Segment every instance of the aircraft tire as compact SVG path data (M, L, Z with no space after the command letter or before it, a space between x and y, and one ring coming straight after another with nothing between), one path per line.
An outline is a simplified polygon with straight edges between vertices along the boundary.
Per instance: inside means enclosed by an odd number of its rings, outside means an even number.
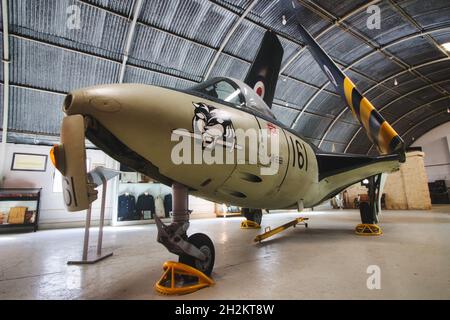
M243 210L242 208L242 213L247 220L255 222L259 224L260 225L262 221L262 210L260 209L252 209L244 208Z
M203 262L191 256L187 255L183 255L179 256L179 262L186 264L204 273L205 275L210 276L212 272L214 266L215 258L215 250L214 245L211 239L206 235L201 233L197 233L190 236L187 241L196 247L200 250L207 256L207 260Z
M367 202L362 202L359 207L360 211L361 218L362 224L375 224L376 222L376 218L374 217L372 211L371 213L370 204Z

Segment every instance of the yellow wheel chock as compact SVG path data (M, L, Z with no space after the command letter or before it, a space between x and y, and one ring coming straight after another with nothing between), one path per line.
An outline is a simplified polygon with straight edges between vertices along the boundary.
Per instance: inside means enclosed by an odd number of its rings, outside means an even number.
M159 293L165 295L182 295L192 293L201 289L214 285L215 283L212 279L200 271L192 267L185 264L171 261L164 263L163 268L164 272L160 280L155 284L155 290Z
M378 236L383 234L382 230L381 229L378 225L372 224L360 224L356 226L355 232L357 235L366 236Z
M303 224L307 229L308 227L308 223L304 222L310 219L308 218L302 218L302 217L294 220L283 225L272 230L270 227L266 227L264 233L255 237L254 242L261 242L261 241L273 236L289 228L290 227L295 227L299 224Z
M243 220L241 224L241 229L259 229L262 227L259 224L253 221L249 220Z

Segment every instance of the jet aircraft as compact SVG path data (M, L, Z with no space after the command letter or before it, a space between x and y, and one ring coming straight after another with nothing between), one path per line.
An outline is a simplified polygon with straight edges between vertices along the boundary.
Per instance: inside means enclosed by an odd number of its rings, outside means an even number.
M399 136L326 53L301 24L297 23L295 1L286 1L286 17L298 25L299 31L315 59L380 152L380 156L332 153L322 151L299 134L278 121L271 110L283 55L283 47L274 32L267 31L254 61L244 81L226 77L213 78L184 90L141 84L115 84L95 86L70 92L65 99L62 109L66 114L61 127L61 143L51 150L56 168L63 174L64 198L68 211L86 210L96 198L96 192L89 183L85 165L85 137L118 162L173 188L173 215L171 225L166 225L156 217L158 240L171 252L179 256L179 261L194 267L208 276L212 273L215 257L214 245L206 234L188 235L190 213L188 203L189 194L213 201L242 207L246 219L260 223L263 209L298 209L311 208L336 195L349 186L367 178L371 181L371 202L360 207L362 223L373 224L378 222L380 181L382 173L396 171L405 159L404 142ZM268 154L269 163L251 162L248 156L230 163L173 163L173 152L182 139L193 141L192 149L199 146L202 152L220 152L237 160L237 151L248 152L253 145L238 142L237 131L254 130L262 133L267 142L277 138L277 155ZM261 174L261 169L274 165L277 169L275 174Z

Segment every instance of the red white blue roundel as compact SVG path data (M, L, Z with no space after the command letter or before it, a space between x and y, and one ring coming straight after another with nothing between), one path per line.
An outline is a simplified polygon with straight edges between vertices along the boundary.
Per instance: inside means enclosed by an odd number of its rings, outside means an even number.
M265 86L263 82L262 81L258 81L255 85L254 88L254 92L255 90L256 94L262 98L264 98L265 92Z

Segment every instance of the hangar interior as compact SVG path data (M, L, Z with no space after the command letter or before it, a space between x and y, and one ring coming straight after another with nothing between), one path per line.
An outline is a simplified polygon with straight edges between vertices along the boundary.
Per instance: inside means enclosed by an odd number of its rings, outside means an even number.
M0 168L1 174L0 191L4 196L0 204L0 299L157 299L162 297L154 292L153 284L161 275L163 261L175 259L156 240L155 215L168 221L172 207L171 189L121 165L88 141L87 166L89 170L101 166L122 171L107 187L104 246L114 251L114 256L94 266L67 266L66 261L81 255L86 212L68 213L64 206L60 176L48 157L51 147L60 140L60 129L64 114L61 108L67 94L73 90L100 84L140 83L184 90L213 77L231 77L243 81L256 56L266 29L274 31L282 43L284 54L272 109L277 120L325 152L370 155L378 155L377 149L313 57L295 25L284 21L278 0L3 0L0 18L0 41L3 60L0 65L1 137ZM294 211L270 212L264 215L262 226L278 226L300 215L310 218L309 229L296 228L258 246L250 243L256 232L239 230L240 212L223 204L189 197L193 229L208 233L217 245L216 267L213 276L217 285L190 295L195 299L224 298L229 299L380 298L449 298L450 272L449 228L450 220L450 2L443 0L354 0L350 1L296 0L301 9L301 23L404 140L410 151L400 171L390 175L386 183L381 224L385 233L379 238L356 237L353 229L359 222L357 203L367 196L367 189L359 183L349 188L331 201L301 213ZM382 290L367 290L367 268L379 264L382 272ZM137 218L124 212L150 196L154 202L153 209ZM381 16L379 28L368 29L371 6L378 8ZM92 210L93 225L98 225L101 201L95 201ZM27 195L26 204L18 203L13 195L22 192ZM20 224L14 221L19 211L10 209L24 207ZM244 277L250 283L245 289L239 283ZM21 232L21 225L34 232Z

